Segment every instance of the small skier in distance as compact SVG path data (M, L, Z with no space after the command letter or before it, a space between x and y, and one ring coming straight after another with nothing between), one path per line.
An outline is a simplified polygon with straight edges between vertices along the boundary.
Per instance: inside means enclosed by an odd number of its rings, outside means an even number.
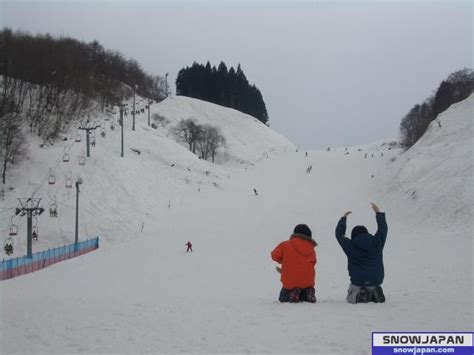
M256 189L255 188L253 189L255 196L258 196L258 193Z
M192 249L192 245L190 241L189 241L185 244L187 247L186 253L194 251Z

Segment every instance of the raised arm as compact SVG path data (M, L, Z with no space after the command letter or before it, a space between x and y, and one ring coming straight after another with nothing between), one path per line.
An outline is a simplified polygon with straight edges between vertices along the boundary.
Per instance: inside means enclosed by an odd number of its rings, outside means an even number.
M337 240L345 253L348 254L350 246L350 241L351 240L346 237L345 236L346 228L347 216L351 214L353 212L349 211L345 213L343 217L341 217L338 223L335 231L335 235Z
M376 214L376 220L378 229L375 235L375 237L380 238L381 247L383 250L387 236L388 231L388 227L386 221L385 213L380 211L379 207L373 203L371 204L373 209Z

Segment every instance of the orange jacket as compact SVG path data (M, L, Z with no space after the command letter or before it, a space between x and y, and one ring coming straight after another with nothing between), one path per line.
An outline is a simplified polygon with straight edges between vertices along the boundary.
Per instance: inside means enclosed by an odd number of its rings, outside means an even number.
M312 238L297 234L293 234L290 239L279 244L271 253L272 259L278 263L282 264L281 276L281 280L284 288L289 289L315 287L315 265L317 261L315 249L317 244Z

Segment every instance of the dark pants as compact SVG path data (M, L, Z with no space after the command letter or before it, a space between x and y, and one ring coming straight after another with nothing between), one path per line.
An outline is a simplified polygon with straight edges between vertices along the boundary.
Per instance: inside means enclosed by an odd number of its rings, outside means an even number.
M315 291L314 287L308 287L310 288L298 289L290 289L282 288L280 292L279 299L280 302L308 302L315 303L316 301L315 295ZM295 291L299 294L297 298L292 297L292 292L294 295Z
M381 286L356 286L351 284L348 290L348 294L346 298L347 302L355 304L360 303L367 303L371 302L378 303L385 303L385 297Z

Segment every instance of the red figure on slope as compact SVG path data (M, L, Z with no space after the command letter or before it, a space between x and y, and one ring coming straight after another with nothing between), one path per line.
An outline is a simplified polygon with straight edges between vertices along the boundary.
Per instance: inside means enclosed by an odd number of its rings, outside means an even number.
M186 244L187 248L186 253L188 252L192 252L193 251L192 249L192 245L190 241L189 240Z

